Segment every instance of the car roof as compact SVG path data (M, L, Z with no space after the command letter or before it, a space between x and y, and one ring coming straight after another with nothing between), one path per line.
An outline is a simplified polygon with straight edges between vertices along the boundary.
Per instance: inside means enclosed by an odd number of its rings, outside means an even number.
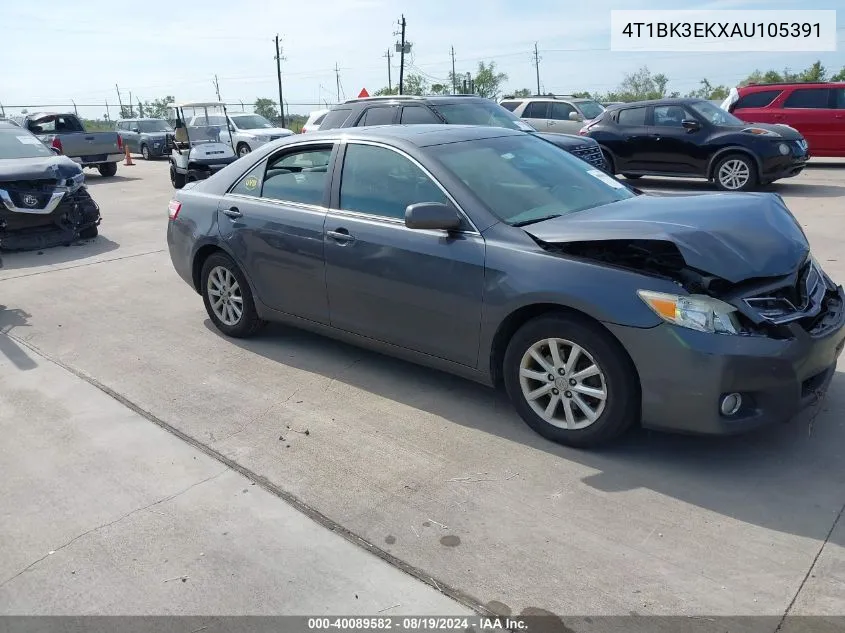
M138 121L161 121L167 119L164 117L131 117L127 118L116 119L118 120L115 122Z
M772 88L785 88L790 87L813 88L845 87L845 82L778 82L766 83L754 83L739 87L738 90L764 90Z
M662 98L664 99L647 100L622 103L618 103L607 107L607 111L614 111L631 107L640 107L656 105L687 105L695 103L706 102L711 103L708 100L700 98Z
M354 105L354 104L375 102L375 103L396 101L394 102L425 102L442 103L466 101L492 101L477 95L455 94L453 95L431 95L427 96L409 95L387 95L366 97L347 100L338 105Z
M368 126L353 128L335 128L328 130L319 130L308 134L308 139L334 139L340 137L350 140L363 140L397 142L422 147L480 139L523 135L527 133L512 129L482 126L461 125L425 124Z

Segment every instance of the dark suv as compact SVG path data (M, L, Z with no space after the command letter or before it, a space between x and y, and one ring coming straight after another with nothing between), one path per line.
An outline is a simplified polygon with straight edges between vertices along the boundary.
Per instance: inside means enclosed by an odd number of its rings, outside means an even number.
M593 139L568 134L542 133L500 105L488 99L472 95L451 95L447 96L394 96L372 97L349 100L332 108L320 124L320 131L339 128L399 124L441 124L478 125L514 129L532 133L557 146L600 169L606 170L605 161L599 146Z

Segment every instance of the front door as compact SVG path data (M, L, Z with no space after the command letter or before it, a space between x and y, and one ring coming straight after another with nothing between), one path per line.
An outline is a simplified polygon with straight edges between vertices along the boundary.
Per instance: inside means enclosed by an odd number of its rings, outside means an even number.
M583 118L574 106L566 102L561 101L551 103L550 107L548 125L548 132L556 133L577 134L583 126ZM574 120L571 117L574 113L578 118Z
M652 124L648 129L648 135L644 145L643 158L649 170L662 173L700 175L707 174L708 154L703 145L708 135L709 126L697 118L685 106L673 105L654 106L652 112ZM687 130L681 123L685 121L698 121L700 127L696 130Z
M483 238L467 223L465 230L454 232L408 229L404 223L405 208L411 204L421 202L448 202L445 194L427 173L406 155L384 146L351 142L346 145L340 182L332 197L332 205L325 222L326 281L328 292L331 323L334 327L405 348L472 367L477 366L486 247Z
M604 142L613 153L616 173L625 173L627 169L633 172L649 169L646 153L648 145L647 106L637 106L619 110L614 119L613 137Z
M222 199L218 208L218 221L221 235L252 281L256 295L267 306L278 311L326 324L328 320L328 305L326 295L323 231L328 195L328 171L334 147L330 144L310 144L281 150L264 160L247 173Z

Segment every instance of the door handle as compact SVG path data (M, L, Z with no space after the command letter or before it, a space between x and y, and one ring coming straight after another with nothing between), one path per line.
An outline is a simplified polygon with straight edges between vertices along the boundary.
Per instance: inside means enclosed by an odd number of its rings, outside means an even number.
M231 208L225 209L221 212L230 218L234 219L241 218L243 215L236 206Z
M335 231L327 231L326 234L328 237L334 240L343 245L353 242L355 238L349 234L348 230L341 228Z

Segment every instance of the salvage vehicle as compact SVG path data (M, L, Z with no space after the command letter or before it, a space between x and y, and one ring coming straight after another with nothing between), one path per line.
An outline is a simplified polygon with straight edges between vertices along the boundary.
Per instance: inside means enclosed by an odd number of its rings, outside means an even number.
M130 152L136 152L141 154L146 161L163 156L169 156L173 146L173 136L174 130L166 120L158 118L137 118L135 119L125 119L117 121L116 126L117 131L121 138L123 143Z
M538 136L600 169L605 169L605 161L601 149L595 141L576 135L558 133L540 132L505 108L491 100L473 95L427 96L385 96L351 99L332 108L322 121L319 130L392 124L449 124L494 126L531 132Z
M97 169L103 177L113 177L117 171L117 163L124 158L123 142L117 132L87 132L79 118L73 113L51 112L41 112L26 115L20 120L21 125L35 135L46 145L56 150L84 167Z
M274 126L269 120L259 114L240 112L233 112L226 116L222 114L200 115L193 117L188 123L188 127L218 126L222 129L221 141L230 142L237 152L238 156L242 156L264 144L294 134L291 130ZM225 131L227 119L229 132Z
M707 179L726 191L748 191L780 179L794 177L803 171L809 158L808 144L799 132L787 126L745 123L708 100L687 98L635 102L609 108L599 117L578 133L595 139L600 145L611 173L634 179L649 175Z
M69 244L79 239L90 239L97 236L101 212L84 185L84 174L80 165L66 156L58 155L25 129L8 122L0 121L0 247L4 250L29 250Z
M168 246L174 269L202 298L210 320L223 335L248 338L267 321L285 322L491 385L504 385L518 413L535 430L549 439L578 447L605 443L637 423L650 428L703 434L732 434L788 419L823 396L845 343L845 291L831 280L812 256L805 234L778 194L722 193L676 197L638 196L608 175L531 134L493 127L417 125L319 131L262 148L204 181L176 193L169 205Z
M173 136L174 144L170 157L170 180L174 188L179 189L189 182L206 179L213 173L232 163L238 158L231 143L221 140L221 134L230 139L229 132L214 124L187 127L186 110L193 120L201 113L209 123L218 111L222 111L221 119L223 127L227 126L227 119L225 104L218 102L189 102L191 103L170 104L169 108L173 110L175 123Z

